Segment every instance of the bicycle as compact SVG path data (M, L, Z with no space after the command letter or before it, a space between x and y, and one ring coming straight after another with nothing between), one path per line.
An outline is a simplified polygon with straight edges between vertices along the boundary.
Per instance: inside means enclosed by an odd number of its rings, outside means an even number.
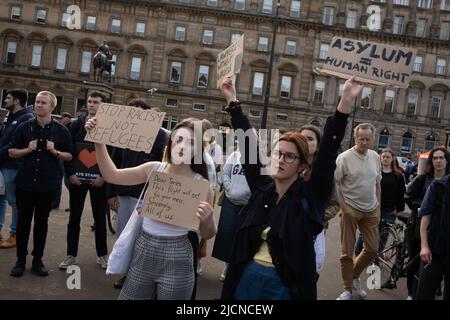
M396 284L400 277L404 277L411 266L419 257L418 253L413 259L409 259L408 247L408 243L405 238L405 234L407 234L408 220L410 214L403 212L396 213L396 222L382 221L380 233L380 248L374 263L380 268L381 288L392 289L398 288ZM401 223L397 222L398 219Z

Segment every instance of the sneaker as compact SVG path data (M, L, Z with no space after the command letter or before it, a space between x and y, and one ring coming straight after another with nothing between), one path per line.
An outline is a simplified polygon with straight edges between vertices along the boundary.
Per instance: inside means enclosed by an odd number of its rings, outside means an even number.
M203 272L202 265L200 260L198 260L197 263L197 271L196 269L197 276L202 276L203 274Z
M336 300L352 300L352 293L346 290L344 290Z
M59 269L66 269L71 265L75 265L77 264L76 257L72 256L73 255L68 255L59 265Z
M409 295L408 295L406 299L407 300L413 300L413 297Z
M106 255L102 256L97 258L97 264L99 264L103 269L107 269L108 263L108 256Z
M363 299L367 298L367 294L363 288L362 287L361 282L359 278L357 278L353 280L353 287L355 291L356 295L357 295L362 299Z

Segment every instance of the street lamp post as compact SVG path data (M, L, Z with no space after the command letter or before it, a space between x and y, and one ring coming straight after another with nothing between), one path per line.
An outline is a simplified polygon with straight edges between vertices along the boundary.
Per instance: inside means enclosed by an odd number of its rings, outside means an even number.
M280 6L280 0L278 0L276 5L275 18L273 24L273 33L271 49L269 64L268 75L265 92L264 99L264 104L262 117L261 124L261 129L265 129L267 124L267 119L269 104L270 92L272 72L275 49L275 44L278 26L278 10Z
M356 114L357 106L357 99L355 99L355 102L353 110L352 118L351 129L349 143L349 149L353 147L353 143L354 127Z

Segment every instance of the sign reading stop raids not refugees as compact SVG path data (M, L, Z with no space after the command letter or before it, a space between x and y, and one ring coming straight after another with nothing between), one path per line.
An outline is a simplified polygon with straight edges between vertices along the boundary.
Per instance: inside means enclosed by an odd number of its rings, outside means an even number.
M217 88L219 88L223 80L227 77L232 76L239 73L241 68L243 55L244 45L244 34L242 34L236 43L232 44L227 48L218 54L217 61Z
M200 224L196 214L200 201L206 201L210 186L208 181L204 180L196 180L191 178L170 174L158 172L153 172L150 177L148 187L141 212L143 216L169 224L196 230Z
M99 108L96 114L97 124L95 128L86 134L85 140L93 142L102 143L121 148L126 148L135 151L142 151L150 153L157 136L160 127L165 116L165 112L158 112L150 110L145 110L140 108L106 103L102 103Z
M338 37L333 37L328 54L323 64L317 71L320 73L346 79L350 78L353 74L356 75L356 80L365 83L378 86L388 86L400 88L407 88L410 81L416 54L416 50L410 48L387 45L369 41L370 42Z

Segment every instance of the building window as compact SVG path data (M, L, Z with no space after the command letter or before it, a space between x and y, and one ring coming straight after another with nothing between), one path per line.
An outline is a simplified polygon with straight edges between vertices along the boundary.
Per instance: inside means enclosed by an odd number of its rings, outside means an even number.
M144 22L137 22L136 25L136 35L139 36L143 36L145 35L145 31L146 25Z
M423 58L420 56L416 56L415 61L413 67L413 71L417 72L421 72L422 68L422 62Z
M203 35L202 41L204 45L205 44L209 45L213 44L213 40L214 32L211 30L204 30Z
M409 5L409 0L394 0L393 3L393 4L407 6Z
M441 5L440 9L443 10L445 10L450 11L450 0L441 0Z
M276 114L276 120L279 121L287 121L288 119L288 115L286 113L282 113L278 112Z
M271 14L272 12L273 3L272 0L263 0L263 8L262 12L267 14Z
M286 42L285 54L290 55L295 55L296 51L296 41L288 40Z
M42 49L42 45L33 45L32 50L32 60L31 65L34 67L40 67L41 63Z
M162 123L162 127L168 130L172 130L176 125L178 121L178 120L177 116L167 115L166 115Z
M370 103L372 91L372 88L368 87L364 87L362 91L360 106L362 108L366 108L366 109L370 107Z
M231 44L236 44L238 41L241 35L242 34L237 33L233 33L231 36Z
M234 8L238 10L245 10L245 0L235 0L235 3Z
M191 0L179 0L180 3L188 4L190 1Z
M141 57L133 57L131 62L130 79L133 80L139 80L140 75L140 71L141 67L142 59Z
M291 1L290 12L290 17L300 17L301 5L301 1L299 0L293 0Z
M430 9L432 6L432 0L417 0L417 7L421 8Z
M96 27L96 17L94 16L88 16L86 22L86 30L95 31Z
M414 116L416 113L416 109L418 98L419 96L417 92L409 92L408 97L407 112L407 116Z
M328 55L329 48L329 44L323 43L321 43L320 46L319 55L319 59L324 60Z
M37 9L36 14L36 18L35 22L38 23L44 24L46 22L47 10L45 9Z
M186 29L185 27L178 26L176 27L175 40L180 41L185 41Z
M347 12L346 27L349 28L356 28L357 24L357 11L355 10L350 10Z
M283 98L290 98L291 87L292 81L292 77L290 76L281 76L281 80L280 97Z
M412 135L410 132L406 132L402 137L401 149L400 149L402 153L411 153L412 149L412 145L413 139Z
M59 70L63 70L65 69L67 53L67 49L65 48L58 48L57 51L57 56L56 69Z
M206 109L206 104L202 103L194 103L193 106L193 110L200 111L205 111Z
M91 60L92 53L89 51L83 51L82 56L81 72L84 73L89 73L90 70Z
M111 59L114 64L111 64L111 77L115 76L116 75L117 59L117 55L115 54L113 54Z
M388 88L385 93L384 107L384 111L387 112L393 112L393 109L395 97L395 91L393 90L389 90Z
M416 36L419 37L425 37L426 33L427 25L427 20L425 19L418 19L416 32Z
M268 38L266 37L259 37L258 44L258 51L263 52L267 52L268 50Z
M262 95L263 91L264 75L264 73L259 72L255 72L254 75L252 90L252 94L255 95Z
M325 87L325 81L320 80L316 80L315 83L314 95L313 100L315 104L322 104L323 102L323 98Z
M435 148L436 144L436 137L432 134L431 134L427 136L425 140L425 150L431 150Z
M343 92L344 83L340 82L338 86L338 99L337 103L338 105L342 96Z
M180 83L182 66L182 64L183 63L174 61L171 65L170 80L168 80L172 83Z
M404 17L402 16L395 16L394 19L393 34L403 34L404 22Z
M387 148L389 144L389 140L390 136L389 132L386 128L382 130L379 135L378 148L379 149L383 149Z
M21 7L19 6L12 6L11 9L11 19L15 19L17 20L21 19Z
M178 103L177 99L169 98L167 98L166 101L165 105L168 107L176 108Z
M15 42L8 42L7 47L7 52L6 63L9 64L15 64L16 55L17 47L17 43Z
M441 104L442 98L439 96L432 96L431 111L431 118L435 119L439 118Z
M323 14L323 24L328 25L333 25L334 12L334 8L332 7L324 7Z
M207 88L208 84L209 70L209 66L204 65L200 65L199 68L198 79L197 83L197 87L206 88Z
M443 75L445 75L446 71L446 66L447 62L446 59L440 58L438 58L436 64L436 74Z
M317 119L313 119L311 122L311 124L319 128L321 127L320 121L316 118Z
M448 41L450 38L450 22L443 22L441 23L440 34L440 40L443 40Z
M66 12L65 11L62 15L61 24L62 27L67 27L67 25L71 18L71 14L70 14Z
M217 7L218 4L218 0L208 0L207 2L207 6L210 6Z
M112 19L111 30L112 33L120 33L121 25L121 20L119 19Z
M259 118L261 115L261 111L259 110L250 110L249 112L249 116L253 118Z

